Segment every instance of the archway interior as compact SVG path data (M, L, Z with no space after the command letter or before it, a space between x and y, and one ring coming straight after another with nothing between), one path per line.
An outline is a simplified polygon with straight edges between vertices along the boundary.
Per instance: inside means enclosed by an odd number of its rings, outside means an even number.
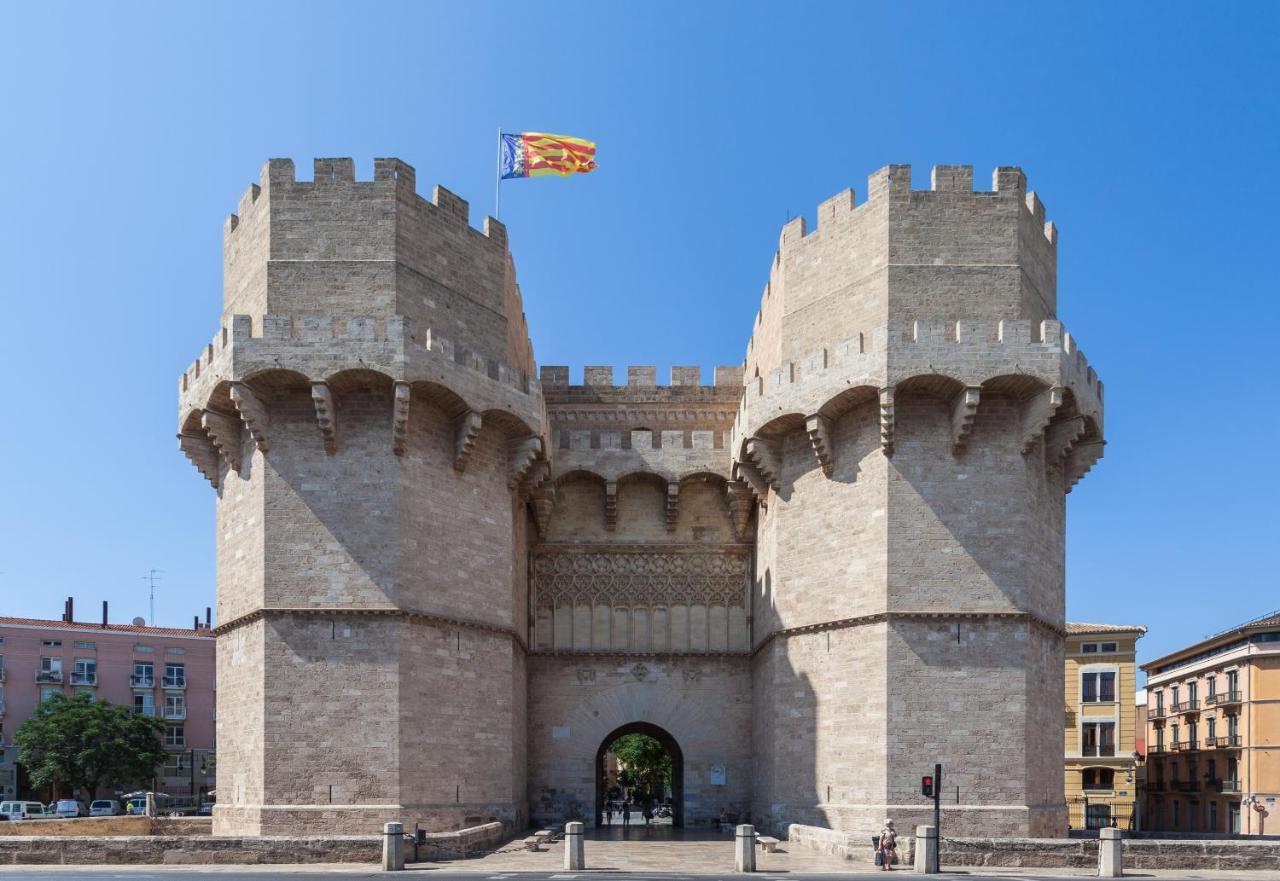
M595 821L597 827L622 824L623 804L631 804L630 822L644 825L643 812L647 806L651 815L649 824L684 826L683 788L683 756L678 744L668 731L650 723L635 722L617 728L603 739L597 752L595 765L596 785ZM664 807L669 811L669 816L662 816ZM606 809L612 812L605 817Z

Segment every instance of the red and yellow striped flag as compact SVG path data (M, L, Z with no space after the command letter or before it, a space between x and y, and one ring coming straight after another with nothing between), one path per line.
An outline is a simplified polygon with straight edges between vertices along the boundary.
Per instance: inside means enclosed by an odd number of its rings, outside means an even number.
M595 160L596 143L584 139L555 134L527 132L514 134L502 133L502 178L507 179L553 175L568 176L577 173L588 173L597 167Z

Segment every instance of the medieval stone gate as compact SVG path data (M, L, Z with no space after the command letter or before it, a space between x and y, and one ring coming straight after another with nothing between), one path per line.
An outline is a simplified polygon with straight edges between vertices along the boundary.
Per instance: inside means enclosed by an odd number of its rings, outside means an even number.
M396 159L375 159L373 180L357 181L351 159L316 159L312 180L300 180L291 160L270 160L224 228L224 312L218 332L180 379L179 446L217 491L219 834L378 831L387 820L445 830L497 818L511 827L595 815L596 752L610 733L640 723L657 726L680 746L685 824L708 822L725 809L769 829L793 821L861 832L892 812L906 826L929 817L916 792L921 764L941 761L968 799L950 808L953 832L1064 834L1061 729L1065 495L1102 455L1103 386L1057 318L1056 230L1019 168L996 168L988 191L975 191L971 166L936 166L927 189L913 189L909 165L875 171L861 203L846 189L781 230L741 365L717 368L705 386L699 367L673 367L665 385L652 366L586 367L578 384L562 366L536 368L505 227L491 217L471 228L467 203L440 186L423 199L412 167Z

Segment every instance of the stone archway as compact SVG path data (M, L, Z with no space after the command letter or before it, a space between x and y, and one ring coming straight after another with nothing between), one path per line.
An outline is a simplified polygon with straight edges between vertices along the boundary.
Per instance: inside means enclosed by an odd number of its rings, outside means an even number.
M595 798L594 815L596 828L601 826L603 805L606 797L604 763L605 754L612 743L620 737L629 734L643 734L654 738L667 750L672 762L672 826L681 829L684 825L684 763L682 751L677 741L668 731L652 723L636 721L620 726L608 734L601 742L597 750L594 763L595 785Z

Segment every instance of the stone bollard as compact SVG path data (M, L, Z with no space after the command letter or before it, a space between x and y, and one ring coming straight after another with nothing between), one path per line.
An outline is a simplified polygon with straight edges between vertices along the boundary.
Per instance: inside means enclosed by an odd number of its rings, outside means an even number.
M157 816L157 805L154 792L147 792L145 796L145 805L144 812L147 817L154 818Z
M756 837L754 827L750 825L740 825L736 827L735 846L735 871L742 872L752 872L756 871L755 860Z
M920 874L936 874L939 870L939 843L937 826L917 826L915 830L914 871Z
M566 823L565 828L565 852L564 869L569 870L583 870L585 866L584 839L584 823L575 821Z
M1123 841L1120 829L1111 827L1100 829L1099 842L1099 877L1123 877Z
M382 871L393 871L404 870L405 866L404 837L402 823L392 823L384 824L384 835L382 861Z

